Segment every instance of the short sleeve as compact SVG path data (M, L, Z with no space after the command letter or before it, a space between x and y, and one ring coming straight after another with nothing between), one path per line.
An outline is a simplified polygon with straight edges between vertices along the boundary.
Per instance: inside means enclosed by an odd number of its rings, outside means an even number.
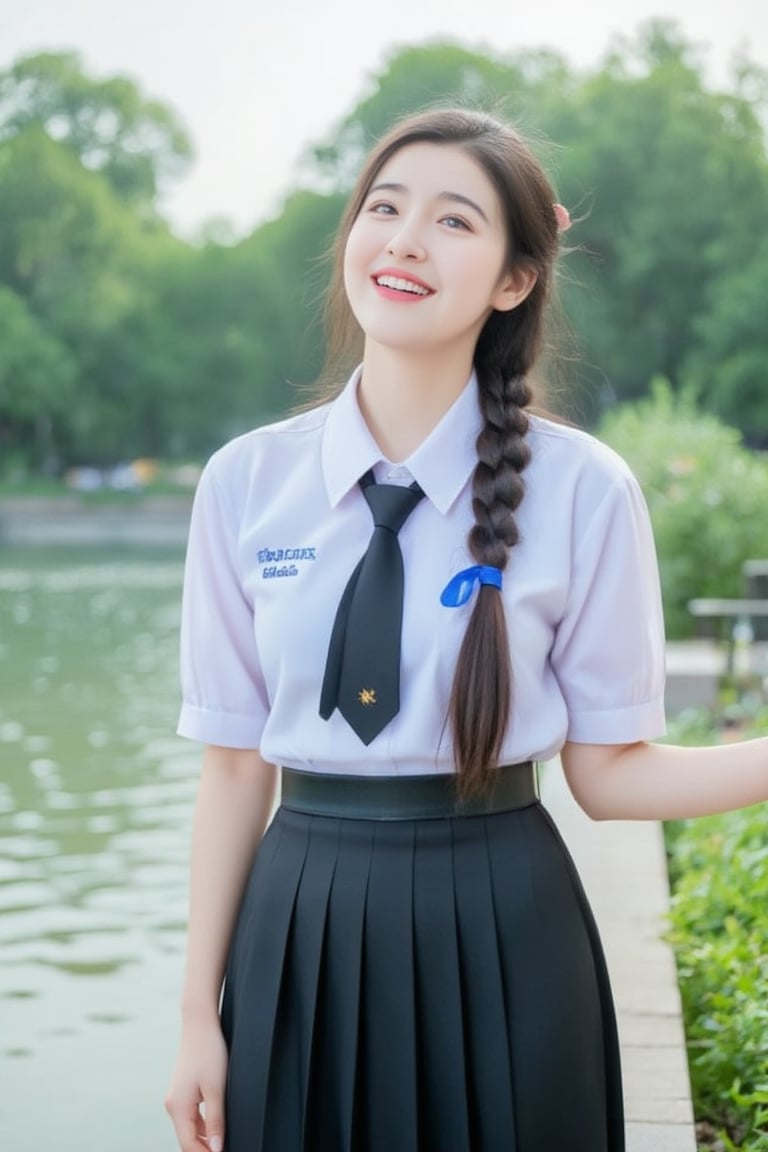
M193 505L185 564L181 621L181 666L182 704L177 733L205 743L237 748L258 748L269 710L267 694L256 647L252 607L243 589L238 562L239 520L209 461L200 480Z
M559 625L550 659L568 709L568 741L599 744L628 743L664 735L665 638L657 559L647 506L635 477L626 469L607 479L606 493L576 539L567 610Z

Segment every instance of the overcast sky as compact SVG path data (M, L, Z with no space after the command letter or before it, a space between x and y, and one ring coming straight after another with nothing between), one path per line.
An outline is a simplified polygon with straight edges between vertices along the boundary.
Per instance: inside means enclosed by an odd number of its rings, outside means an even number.
M0 0L0 68L20 55L43 50L74 49L81 53L86 67L94 75L130 74L146 93L174 107L192 137L196 155L194 169L166 200L165 210L179 231L192 231L208 217L226 216L242 231L275 212L294 175L296 161L305 145L323 136L363 95L367 81L394 46L444 38L502 53L532 46L560 50L576 68L596 64L615 35L632 35L642 22L657 16L677 20L686 38L700 45L714 80L725 78L732 53L744 49L753 60L768 68L768 5L765 0L575 0L436 0L385 0L380 4L355 0L212 0L134 0L114 5L103 0Z

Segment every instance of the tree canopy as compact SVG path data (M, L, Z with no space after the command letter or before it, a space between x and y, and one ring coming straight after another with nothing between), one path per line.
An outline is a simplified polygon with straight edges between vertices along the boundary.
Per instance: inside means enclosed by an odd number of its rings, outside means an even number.
M101 173L119 197L131 203L150 204L164 181L182 176L191 157L191 142L175 114L161 102L146 98L131 79L119 76L100 81L87 75L76 52L40 53L20 59L0 74L0 141L9 140L35 125L70 151L84 167Z
M0 463L60 469L74 463L115 463L132 455L203 456L230 435L290 409L320 372L324 353L321 314L328 267L325 257L356 171L369 144L400 115L427 105L451 103L487 108L522 126L575 220L560 278L565 309L578 343L568 356L565 408L588 424L613 403L643 397L657 375L740 429L755 444L768 444L767 333L768 247L764 222L768 175L764 122L768 84L765 73L743 57L734 62L732 81L717 91L706 83L703 63L674 25L654 21L632 39L616 42L596 68L580 73L555 51L502 53L447 42L397 48L335 128L305 151L299 180L277 215L237 242L218 241L216 230L196 244L176 238L157 210L157 191L183 172L192 152L177 115L124 77L93 78L75 53L42 53L20 59L0 75Z

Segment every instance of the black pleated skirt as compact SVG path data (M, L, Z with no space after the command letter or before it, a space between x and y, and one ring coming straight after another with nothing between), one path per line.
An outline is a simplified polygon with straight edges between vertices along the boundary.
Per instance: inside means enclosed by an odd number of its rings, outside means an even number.
M624 1127L616 1023L604 958L594 921L573 864L546 810L537 802L524 808L488 815L386 821L315 815L279 808L254 861L230 954L222 1004L222 1023L230 1054L227 1094L227 1152L624 1152Z

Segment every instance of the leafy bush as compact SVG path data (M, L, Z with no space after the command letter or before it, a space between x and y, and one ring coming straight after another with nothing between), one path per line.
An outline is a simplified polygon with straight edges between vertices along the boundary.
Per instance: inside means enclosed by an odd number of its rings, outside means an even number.
M744 595L742 565L747 558L768 556L768 458L744 448L739 431L722 424L716 417L698 411L690 395L674 396L667 381L655 380L648 398L612 410L604 417L597 434L624 457L637 475L648 503L657 545L668 636L678 638L691 634L693 626L686 602L695 597L736 597Z
M719 1128L725 1148L768 1152L768 918L765 913L768 896L768 805L758 805L726 814L669 824L666 829L672 888L670 941L675 951L683 1005L695 1116ZM689 734L687 726L672 733L676 742L685 742L692 732L700 743L700 722L695 722ZM754 718L752 734L768 731L768 712Z

